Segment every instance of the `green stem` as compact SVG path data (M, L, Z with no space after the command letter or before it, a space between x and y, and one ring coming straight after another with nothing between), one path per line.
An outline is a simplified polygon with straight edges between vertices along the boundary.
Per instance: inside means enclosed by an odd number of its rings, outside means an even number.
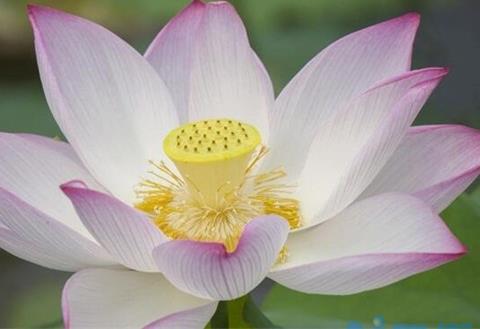
M244 319L244 310L247 300L248 302L249 296L247 295L227 302L228 318L228 322L229 328L252 328Z
M237 299L229 301L223 301L219 302L217 309L209 324L205 329L214 329L237 328L249 329L260 328L281 328L274 324L267 318L253 301L249 295L247 295Z

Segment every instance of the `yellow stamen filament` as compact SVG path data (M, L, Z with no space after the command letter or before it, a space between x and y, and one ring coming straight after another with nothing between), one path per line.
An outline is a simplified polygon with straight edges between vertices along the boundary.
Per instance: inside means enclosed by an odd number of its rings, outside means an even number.
M245 225L255 217L264 214L277 214L289 222L291 229L301 227L301 219L298 201L290 197L292 187L282 182L286 175L282 168L259 174L253 174L254 166L267 154L267 148L260 145L260 136L254 127L233 120L223 119L221 120L206 120L182 126L169 133L164 142L164 149L181 174L177 175L162 162L151 162L152 169L149 173L149 177L141 182L137 190L138 203L136 207L150 214L154 222L164 234L173 239L189 239L198 241L223 243L229 252L234 251ZM279 261L284 261L287 256L285 247L279 255Z

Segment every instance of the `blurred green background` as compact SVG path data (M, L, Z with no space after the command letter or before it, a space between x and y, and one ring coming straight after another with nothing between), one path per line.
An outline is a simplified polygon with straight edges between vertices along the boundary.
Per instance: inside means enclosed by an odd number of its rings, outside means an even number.
M253 46L266 65L278 92L301 67L320 50L339 37L355 30L410 11L417 11L423 15L414 53L414 67L435 66L449 66L450 74L435 92L419 117L416 123L460 123L480 128L480 82L478 78L480 53L480 1L426 0L239 0L232 1L245 21ZM337 297L304 295L274 285L268 294L260 293L263 311L279 326L308 328L315 327L356 329L367 328L480 328L480 194L473 189L456 201L443 215L450 227L469 248L470 253L461 260L430 272L419 275L384 289L348 297ZM26 18L25 0L0 0L0 131L37 133L49 136L62 135L49 112L42 92L33 51L32 33ZM55 326L60 316L60 291L69 274L47 270L20 260L0 250L0 327L43 328ZM188 2L184 0L53 0L36 2L68 11L100 23L121 36L142 53L167 20ZM265 292L269 286L268 281L260 292Z

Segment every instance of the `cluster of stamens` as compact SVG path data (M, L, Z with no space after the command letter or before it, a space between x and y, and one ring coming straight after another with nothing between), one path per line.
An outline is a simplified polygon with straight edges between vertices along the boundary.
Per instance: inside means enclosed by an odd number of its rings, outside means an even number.
M176 173L162 162L152 162L152 169L149 173L150 177L145 179L140 183L137 193L139 200L136 207L150 214L154 222L164 234L173 239L186 239L198 241L223 243L230 252L235 250L244 227L251 219L263 214L276 214L286 219L292 230L301 226L301 219L298 201L291 197L292 187L282 182L286 175L282 168L263 173L254 173L254 167L267 154L267 148L260 145L259 135L254 127L232 120L224 119L202 121L186 125L172 131L164 141L165 152L174 162L180 174ZM224 172L231 173L224 177Z

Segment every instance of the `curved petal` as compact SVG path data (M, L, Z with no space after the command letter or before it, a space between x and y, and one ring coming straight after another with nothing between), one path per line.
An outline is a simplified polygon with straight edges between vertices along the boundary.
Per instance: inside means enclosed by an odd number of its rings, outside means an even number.
M168 90L155 71L141 55L119 38L102 27L79 17L44 7L36 6L29 6L29 15L35 35L35 47L43 86L51 111L63 132L81 159L95 177L113 193L125 200L131 200L133 196L133 189L148 166L148 160L153 160L163 156L161 144L164 135L178 124L177 116Z
M288 225L283 219L273 216L263 216L255 219L246 225L238 246L233 253L227 253L223 244L215 243L205 243L193 241L172 241L165 243L154 250L154 257L160 269L167 279L181 290L203 298L218 300L227 300L236 298L247 293L262 281L276 260L280 251L284 244L289 230Z
M437 212L441 212L462 192L467 188L480 173L480 132L467 127L456 125L434 125L430 126L411 127L407 134L398 148L374 180L362 194L361 199L377 194L388 192L401 192L413 194L432 206Z
M66 328L147 328L203 328L208 322L215 311L217 303L188 295L179 291L159 274L151 274L128 271L101 269L88 269L77 273L68 280L63 290L62 303L64 322ZM196 327L190 324L200 325Z
M403 194L389 193L372 197L355 203L331 220L307 230L291 234L286 244L289 251L289 258L286 263L276 267L269 276L274 280L290 288L304 292L339 295L356 293L381 287L415 274L435 267L458 258L466 252L464 248L435 213L419 199Z
M189 86L189 120L198 120L208 118L231 118L246 122L257 127L262 134L264 140L268 140L268 113L273 106L274 99L272 86L265 69L250 47L246 31L240 18L233 7L226 1L207 3L203 10L203 14L195 33L195 47L191 55L192 59Z
M205 328L206 324L211 318L214 314L216 310L218 302L212 302L212 303L193 309L179 312L175 313L153 322L143 329L198 329Z
M168 23L158 34L148 48L144 56L148 60L158 73L163 80L170 91L177 109L180 122L184 123L188 121L188 112L190 88L190 75L194 54L196 37L197 37L198 26L204 13L205 5L202 1L193 1Z
M315 224L332 217L357 198L375 177L394 152L411 124L431 93L446 73L445 69L433 68L411 72L384 83L368 91L331 117L331 121L324 122L313 142L302 173L298 181L298 198L302 203L302 211L307 219L306 226Z
M87 228L102 246L116 259L122 264L130 268L141 271L158 271L157 267L152 257L152 249L168 240L146 215L115 198L106 194L94 191L87 188L78 186L76 182L62 185L62 189L72 202L79 216Z
M91 176L78 159L72 149L68 144L41 136L0 133L0 187L12 193L30 205L46 215L59 221L93 241L91 236L80 221L68 199L59 189L59 185L67 181L79 179L83 181L93 188L101 190L102 188Z
M364 92L377 82L400 74L410 69L411 56L414 37L419 23L419 14L411 13L361 30L341 38L314 57L292 80L283 90L275 102L275 108L271 115L271 133L269 145L271 149L271 163L276 166L280 164L284 166L290 177L295 177L300 172L315 135L320 131L319 126L353 98Z
M116 264L101 247L79 233L36 209L4 189L0 188L0 247L16 256L45 267L67 271L75 271L83 268L97 266L106 266Z

